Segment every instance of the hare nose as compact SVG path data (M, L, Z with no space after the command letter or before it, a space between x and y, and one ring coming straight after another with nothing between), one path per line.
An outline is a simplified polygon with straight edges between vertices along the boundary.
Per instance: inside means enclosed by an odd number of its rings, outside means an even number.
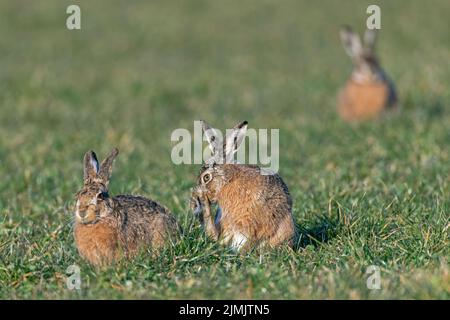
M81 211L82 210L78 211L78 214L80 218L82 218L86 217L87 213L87 210L83 210Z

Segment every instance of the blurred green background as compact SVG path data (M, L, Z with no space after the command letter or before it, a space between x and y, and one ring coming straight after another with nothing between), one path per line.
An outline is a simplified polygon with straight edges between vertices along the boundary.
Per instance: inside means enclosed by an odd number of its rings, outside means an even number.
M300 1L296 0L202 1L8 1L0 2L0 297L4 299L39 298L266 298L278 299L321 298L361 299L372 298L450 298L449 253L450 42L447 0L419 1ZM280 128L280 171L294 198L294 215L302 231L302 247L296 251L285 250L239 256L207 240L188 209L187 202L199 165L174 166L171 161L171 132L177 128L193 129L193 121L201 118L224 130L243 120L248 120L252 128ZM85 264L75 250L71 229L73 198L82 183L82 156L87 150L94 149L102 159L116 145L120 150L110 187L111 194L134 193L145 195L171 208L185 229L184 241L155 258L148 256L104 270L96 270ZM335 95L351 72L351 64L340 43L337 29L346 23L363 33L369 4L378 4L382 10L378 52L382 65L397 84L402 112L378 121L354 125L343 123L335 112ZM81 266L82 291L67 290L65 269L73 263ZM73 3L81 6L81 31L66 30L66 7ZM367 290L365 269L371 264L381 267L382 290Z

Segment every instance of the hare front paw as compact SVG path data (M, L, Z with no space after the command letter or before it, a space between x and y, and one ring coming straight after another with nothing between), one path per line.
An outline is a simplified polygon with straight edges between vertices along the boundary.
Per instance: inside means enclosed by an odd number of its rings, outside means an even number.
M193 212L197 215L200 215L203 209L202 200L203 202L204 195L202 190L197 186L197 187L192 188L192 193L190 201L190 207Z

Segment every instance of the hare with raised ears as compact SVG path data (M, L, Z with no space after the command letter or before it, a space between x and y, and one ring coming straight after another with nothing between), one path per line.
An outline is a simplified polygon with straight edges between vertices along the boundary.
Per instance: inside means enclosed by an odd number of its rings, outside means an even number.
M107 158L99 165L96 155L93 151L87 152L84 157L84 186L76 195L77 200L75 210L74 236L76 245L81 256L93 265L101 266L110 264L123 257L132 257L141 249L161 247L167 241L178 234L178 225L173 215L164 207L149 199L140 196L122 195L111 197L108 192L108 186L111 174L113 161L119 152L115 147Z
M256 165L237 164L233 159L246 134L247 122L245 121L236 126L225 139L223 144L218 137L217 132L204 122L202 122L204 132L212 152L213 156L204 163L198 176L197 184L193 189L191 200L191 208L199 215L207 235L226 244L239 251L243 248L248 249L262 246L275 247L285 243L291 246L294 244L297 232L292 213L292 200L286 185L278 174L274 173L269 174ZM217 204L218 208L214 218L211 211L212 204Z
M347 121L357 121L373 119L379 117L383 112L396 106L397 100L397 95L393 84L381 67L375 55L376 30L366 30L364 37L364 42L362 42L359 36L351 30L347 25L340 29L340 36L346 53L351 57L353 64L353 70L350 78L342 90L338 93L338 111L342 118Z

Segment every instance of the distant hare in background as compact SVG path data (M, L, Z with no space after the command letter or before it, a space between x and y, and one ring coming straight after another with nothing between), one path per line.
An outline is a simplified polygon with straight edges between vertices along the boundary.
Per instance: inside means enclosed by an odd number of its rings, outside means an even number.
M358 35L352 31L350 27L344 26L340 31L340 36L344 47L347 53L351 58L354 66L351 76L342 90L338 93L338 111L342 118L347 121L354 121L367 120L377 118L384 111L395 107L397 103L397 95L393 84L381 67L375 55L376 30L366 30L363 43Z
M292 200L286 185L278 174L262 174L262 169L255 165L246 165L233 162L234 155L245 137L248 123L244 121L236 126L223 142L219 141L215 132L206 122L202 122L204 132L212 152L213 156L204 163L198 176L197 184L193 189L191 201L191 207L195 213L200 215L206 234L215 240L219 240L237 250L254 248L260 246L276 247L284 243L293 246L296 236L296 228L292 214ZM214 219L211 210L211 204L217 204L218 208Z
M74 236L76 245L81 256L93 265L101 266L110 264L124 256L132 258L141 248L159 248L172 237L176 236L179 230L178 225L173 215L165 208L153 201L140 196L122 195L111 197L108 193L108 186L111 174L113 162L119 151L115 148L107 158L99 165L96 155L93 151L87 152L84 157L84 184L82 190L76 194L77 200L75 210Z

